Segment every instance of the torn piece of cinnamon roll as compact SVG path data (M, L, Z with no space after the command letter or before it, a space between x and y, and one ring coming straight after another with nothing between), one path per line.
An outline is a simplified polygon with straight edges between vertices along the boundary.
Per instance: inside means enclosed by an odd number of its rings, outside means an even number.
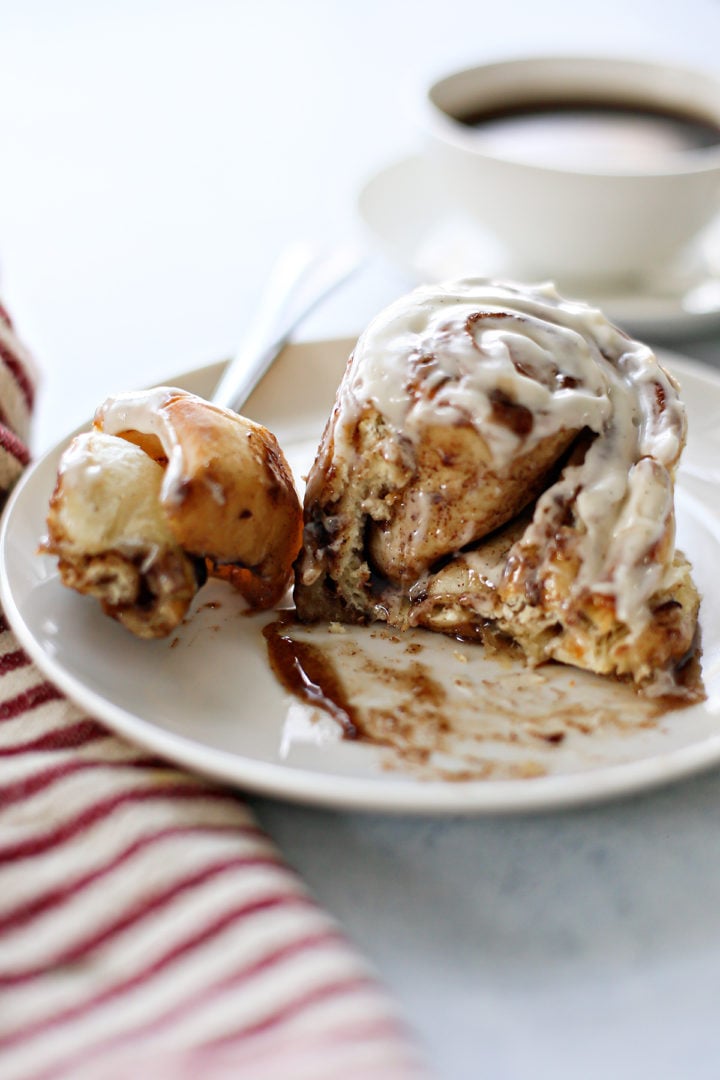
M61 579L66 585L98 598L106 612L140 637L162 637L178 625L208 574L228 579L254 608L270 607L279 602L289 584L301 537L301 509L289 468L273 434L260 425L181 390L161 386L153 390L110 397L96 412L93 431L76 437L62 456L47 518L48 535L40 550L58 556Z
M303 550L297 564L295 600L301 620L385 621L396 627L418 626L467 636L501 635L518 644L532 664L554 658L595 672L627 677L651 692L665 693L694 642L699 602L686 559L675 550L673 479L685 438L686 420L676 385L649 348L628 338L591 306L562 299L550 284L530 287L468 279L416 290L379 315L360 338L343 379L307 485Z

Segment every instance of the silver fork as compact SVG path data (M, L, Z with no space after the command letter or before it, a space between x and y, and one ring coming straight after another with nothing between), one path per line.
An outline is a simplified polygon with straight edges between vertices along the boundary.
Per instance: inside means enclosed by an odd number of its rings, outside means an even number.
M236 354L229 362L212 395L212 402L239 412L260 380L270 367L301 321L338 287L357 271L365 260L355 248L345 247L320 255L304 244L295 244L285 250L273 268L253 323Z

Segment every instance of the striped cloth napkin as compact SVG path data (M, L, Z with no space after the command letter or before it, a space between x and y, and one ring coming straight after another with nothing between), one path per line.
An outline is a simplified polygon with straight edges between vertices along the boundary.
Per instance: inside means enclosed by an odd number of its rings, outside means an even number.
M287 865L237 796L181 772L118 739L62 697L27 658L0 615L0 1077L9 1080L71 1077L75 1080L165 1080L235 1078L258 1080L404 1080L426 1075L412 1041L377 978ZM0 498L6 494L28 461L27 436L33 400L33 368L4 310L0 311Z

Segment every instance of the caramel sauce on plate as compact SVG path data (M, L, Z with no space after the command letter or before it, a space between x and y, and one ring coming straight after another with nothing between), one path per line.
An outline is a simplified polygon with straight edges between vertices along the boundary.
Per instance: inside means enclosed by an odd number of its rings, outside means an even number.
M361 729L357 710L347 697L331 660L321 649L312 644L295 640L286 630L292 621L287 616L269 624L262 630L266 640L271 667L281 684L291 693L308 705L322 708L338 722L346 738L358 738Z
M344 627L333 634L326 624L303 625L290 613L285 613L263 629L272 671L283 687L317 716L324 712L338 724L342 737L381 749L383 767L411 773L421 779L463 781L537 777L548 773L548 755L557 757L570 744L569 754L577 753L578 742L597 736L613 739L656 729L663 715L680 704L677 700L642 698L630 685L552 663L533 670L514 651L491 639L486 645L462 637L456 640L427 631L399 632L378 624L370 627ZM595 753L589 740L584 754Z

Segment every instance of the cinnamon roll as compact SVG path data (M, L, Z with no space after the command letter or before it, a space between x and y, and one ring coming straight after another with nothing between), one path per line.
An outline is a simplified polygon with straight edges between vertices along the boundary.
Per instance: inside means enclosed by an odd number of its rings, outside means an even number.
M361 335L349 363L306 486L304 541L296 570L295 603L301 620L382 621L399 628L418 626L453 634L513 641L532 664L554 659L596 672L629 678L651 692L665 693L694 642L699 603L687 560L675 549L674 476L686 436L686 417L675 382L648 347L628 338L595 308L562 298L550 284L527 287L469 279L417 289L382 312Z
M107 612L140 637L161 637L178 625L208 574L230 580L253 608L271 607L280 600L291 580L293 563L300 545L302 525L301 510L289 468L274 436L260 425L181 390L161 386L153 390L110 397L96 412L92 431L76 437L62 456L47 518L48 534L40 550L58 556L61 581L70 587L98 598Z

